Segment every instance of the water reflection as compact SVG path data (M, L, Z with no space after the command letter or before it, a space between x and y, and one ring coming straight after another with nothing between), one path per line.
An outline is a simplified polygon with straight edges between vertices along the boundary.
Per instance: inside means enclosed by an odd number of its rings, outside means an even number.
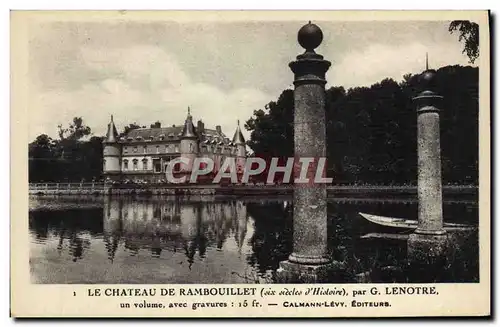
M264 283L274 282L274 274L280 262L288 257L292 249L293 205L285 200L275 201L253 199L248 201L220 199L138 198L127 197L113 198L94 198L92 205L83 207L79 199L76 209L68 209L69 200L59 201L65 205L58 210L54 199L50 200L50 210L31 210L29 223L31 242L30 262L33 281L39 283ZM416 219L417 203L405 202L387 204L374 201L361 202L357 200L351 203L333 199L328 203L329 221L328 230L331 255L334 259L348 263L350 275L337 282L354 282L357 274L379 267L377 281L407 281L407 275L384 277L382 268L400 265L406 255L404 243L361 240L361 236L369 232L388 231L365 220L357 213L361 212ZM444 206L445 221L477 223L478 216L477 205L453 203ZM474 281L477 267L473 266L465 279ZM393 230L394 234L409 232L404 230Z
M108 252L108 259L113 260L119 243L123 238L124 246L132 255L136 255L141 249L148 249L154 257L161 257L162 251L177 252L181 251L186 255L190 268L196 257L202 258L206 257L207 248L222 249L229 236L234 237L235 250L241 252L242 247L246 236L248 219L246 205L240 202L205 203L201 202L183 202L172 200L163 200L107 199L104 203L103 236Z

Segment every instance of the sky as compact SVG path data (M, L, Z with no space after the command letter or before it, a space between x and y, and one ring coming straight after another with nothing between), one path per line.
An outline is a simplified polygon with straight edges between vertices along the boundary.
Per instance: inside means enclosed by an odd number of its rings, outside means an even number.
M83 117L84 123L91 127L93 135L103 136L112 114L118 131L122 131L124 126L134 122L148 126L158 120L165 126L184 124L189 105L194 120L202 119L208 129L220 124L224 133L232 138L238 119L242 123L250 118L254 110L263 109L268 102L275 101L283 90L293 87L293 75L287 64L304 51L297 42L297 32L305 22L289 21L182 22L168 21L49 21L32 23L29 28L29 141L44 133L57 139L57 125L67 126L75 116ZM462 53L463 45L458 40L458 35L448 33L448 21L313 21L322 29L324 36L323 43L315 50L332 63L327 75L327 88L331 86L369 86L389 76L399 82L406 73L420 74L425 68L425 53L429 53L429 65L434 68L450 65L469 65L467 57ZM243 134L248 138L249 133L244 129Z

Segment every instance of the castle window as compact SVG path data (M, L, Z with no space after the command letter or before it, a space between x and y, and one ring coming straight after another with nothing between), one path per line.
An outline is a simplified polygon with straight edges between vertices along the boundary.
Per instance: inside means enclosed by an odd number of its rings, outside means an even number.
M124 147L123 150L124 153L128 153L128 148L126 147Z
M137 153L138 149L136 145L133 150L134 153Z
M160 148L157 144L156 148L156 152L157 154L160 153Z
M143 149L143 153L147 153L147 146L144 146Z
M179 151L179 146L177 145L175 145L175 152L178 153Z
M133 170L138 170L138 161L139 160L135 159L133 161Z
M168 153L170 152L169 145L165 145L165 152Z
M128 160L126 159L124 160L123 161L123 168L124 170L128 170Z
M143 159L142 162L143 166L143 170L147 170L147 162L148 160L147 159Z
M160 173L161 171L161 161L158 159L153 159L154 172L156 173Z

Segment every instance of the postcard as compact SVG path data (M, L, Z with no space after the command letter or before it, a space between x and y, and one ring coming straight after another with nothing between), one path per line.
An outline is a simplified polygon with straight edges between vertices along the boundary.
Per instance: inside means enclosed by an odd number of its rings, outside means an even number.
M491 316L490 109L490 24L489 11L125 11L11 11L11 316L16 317L152 317L175 318L269 317L290 318Z

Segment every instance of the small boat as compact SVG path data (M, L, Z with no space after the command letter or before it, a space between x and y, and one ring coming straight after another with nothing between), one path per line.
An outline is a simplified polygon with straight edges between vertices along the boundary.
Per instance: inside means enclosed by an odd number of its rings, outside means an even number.
M397 218L381 216L364 213L358 213L364 218L373 223L380 225L396 228L416 229L418 226L418 220L410 220L401 218ZM445 230L469 230L477 228L471 225L452 223L444 223L443 226Z

